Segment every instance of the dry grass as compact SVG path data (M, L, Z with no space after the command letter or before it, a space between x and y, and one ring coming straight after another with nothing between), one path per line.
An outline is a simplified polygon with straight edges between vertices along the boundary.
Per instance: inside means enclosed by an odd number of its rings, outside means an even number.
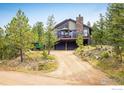
M32 71L47 72L54 71L58 66L57 62L56 61L54 56L53 55L49 55L48 58L49 59L44 59L42 55L42 51L29 51L24 54L26 54L25 59L25 61L24 62L20 62L20 59L18 58L11 60L9 60L1 61L0 66L0 70L15 71L28 72ZM42 66L39 65L43 64L42 65Z
M120 85L124 85L124 63L122 63L116 62L114 56L111 55L113 54L109 54L109 57L105 58L97 58L94 56L100 57L103 52L105 51L104 49L109 49L107 50L106 51L110 50L108 51L111 51L112 47L110 46L103 46L103 50L102 49L98 50L94 47L90 46L85 46L84 49L84 51L81 56L79 55L77 56L79 56L84 60L88 62L93 66L101 70L106 73L107 73L108 76L113 79L117 81ZM99 47L101 46L96 46Z

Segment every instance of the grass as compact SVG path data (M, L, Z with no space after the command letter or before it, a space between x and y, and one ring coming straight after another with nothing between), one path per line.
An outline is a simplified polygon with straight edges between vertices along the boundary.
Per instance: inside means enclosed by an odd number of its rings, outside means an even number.
M25 53L26 57L25 59L30 60L38 60L39 58L39 60L43 57L42 52L43 51L29 51Z
M56 60L55 56L51 55L49 55L45 58L43 57L42 52L43 51L29 51L24 54L26 54L25 59L25 61L24 62L20 62L19 59L20 58L18 58L11 60L6 60L2 62L0 62L0 70L14 71L25 72L34 72L32 71L40 72L40 73L44 72L44 73L53 71L57 69L58 65L57 61Z
M50 62L46 63L40 63L38 67L38 70L44 72L49 72L53 71L58 68L58 63L56 62Z
M124 71L120 71L116 70L118 71L114 70L109 70L107 71L106 69L105 71L108 75L109 77L115 80L118 84L123 85L124 85Z
M97 60L93 59L95 60L91 59L93 60L89 61L92 65L93 66L101 70L106 73L108 77L115 80L118 84L123 85L124 85L124 66L117 64L114 62L108 61L110 62L101 62Z
M41 74L50 72L55 71L58 67L58 63L56 62L44 62L46 63L41 63L37 66L37 70L27 69L24 67L20 67L14 71L16 71L23 72L36 74L37 73Z
M86 46L82 49L85 49L83 50L84 52L80 55L76 55L79 56L83 59L81 60L84 60L88 62L93 66L96 68L97 68L106 73L108 76L109 77L112 79L114 79L118 84L123 85L124 85L124 63L122 63L116 62L114 56L113 57L110 53L109 55L108 52L101 49L102 50L98 50L94 47L90 46ZM103 48L108 48L110 49L109 52L111 49L111 46L103 46ZM95 56L99 57L100 58L96 58ZM78 54L80 54L79 52Z

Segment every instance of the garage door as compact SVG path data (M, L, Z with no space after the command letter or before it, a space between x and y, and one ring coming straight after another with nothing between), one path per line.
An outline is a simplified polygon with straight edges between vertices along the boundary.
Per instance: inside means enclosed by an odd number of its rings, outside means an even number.
M67 50L73 50L77 48L77 45L75 41L68 41L67 46Z
M73 50L78 47L77 46L77 45L75 41L67 41L67 46L67 50ZM58 43L55 45L55 50L65 50L66 48L65 49L66 43L66 42L62 41Z
M55 45L55 50L65 50L65 42L61 42L63 41L60 42Z

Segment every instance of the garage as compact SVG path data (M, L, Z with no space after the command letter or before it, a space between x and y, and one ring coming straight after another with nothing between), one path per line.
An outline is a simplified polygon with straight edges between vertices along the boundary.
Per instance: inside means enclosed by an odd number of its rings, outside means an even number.
M70 41L68 42L67 43L67 50L73 50L77 48L77 46L76 41Z
M76 41L59 41L55 46L55 50L75 50L73 49L77 48L77 46Z
M55 50L65 50L65 42L61 41L59 41L55 46Z

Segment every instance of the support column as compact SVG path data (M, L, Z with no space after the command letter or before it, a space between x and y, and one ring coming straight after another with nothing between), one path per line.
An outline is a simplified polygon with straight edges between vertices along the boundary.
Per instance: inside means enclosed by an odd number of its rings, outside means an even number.
M65 43L65 50L67 50L67 40Z
M91 43L91 37L89 37L88 40L88 45L92 44Z

